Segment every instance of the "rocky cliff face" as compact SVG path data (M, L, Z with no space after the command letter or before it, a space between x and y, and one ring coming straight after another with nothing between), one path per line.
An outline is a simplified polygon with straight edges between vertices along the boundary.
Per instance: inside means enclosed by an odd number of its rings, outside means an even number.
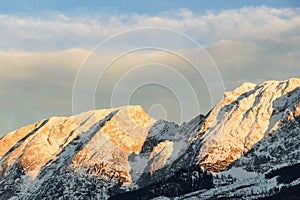
M299 184L300 180L297 174L293 177L286 178L287 171L298 169L300 154L299 150L300 84L300 79L292 79L285 81L269 81L259 85L245 83L233 91L226 93L223 98L212 110L207 116L199 116L187 123L180 125L162 120L155 120L146 114L140 106L129 106L120 108L91 111L69 117L54 117L6 134L0 141L0 199L16 198L20 199L39 199L71 197L75 199L85 198L96 199L106 199L110 196L114 199L149 199L162 195L172 197L188 195L184 198L214 199L219 197L226 198L226 191L230 191L237 197L244 192L250 197L257 198L277 192L279 182L274 178L276 174L285 178L284 187L291 187ZM258 191L256 196L250 192L267 183L273 187ZM219 177L213 176L210 172L218 173ZM243 178L237 176L237 170Z
M74 171L83 171L86 173L96 175L102 178L115 178L124 183L131 183L131 176L129 175L130 167L128 163L128 156L132 153L139 153L150 128L155 121L148 116L140 106L131 106L123 108L93 111L70 117L54 117L20 129L10 133L0 140L1 152L0 150L1 162L1 174L3 175L11 169L14 165L22 169L31 179L35 179L43 168L47 165L51 165L62 153L62 152L74 139L83 140L84 146L80 147L80 151L70 151L68 155L72 158L69 167ZM94 130L90 130L95 124L114 112L112 117L105 121L102 127L95 127Z
M199 133L205 133L202 138L202 146L197 157L198 165L209 171L218 172L223 170L228 166L250 150L252 146L264 138L272 134L282 123L293 119L299 115L299 109L300 79L291 79L286 81L269 81L259 85L249 83L245 83L232 92L227 92L224 97L212 111L207 118Z

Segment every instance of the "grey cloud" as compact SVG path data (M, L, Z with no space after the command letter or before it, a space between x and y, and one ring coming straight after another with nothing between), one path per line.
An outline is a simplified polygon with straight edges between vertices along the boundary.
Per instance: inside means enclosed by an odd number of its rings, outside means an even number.
M38 50L42 51L51 50L59 50L77 47L86 48L91 48L108 37L123 31L138 27L145 27L154 26L168 28L183 32L191 36L200 42L209 43L225 38L230 39L248 40L249 39L274 39L283 38L287 35L295 35L300 29L299 8L279 9L261 6L263 7L248 7L236 10L210 11L204 14L194 13L188 10L184 9L177 11L169 11L152 16L139 14L135 14L104 16L100 14L96 15L91 14L86 16L69 17L64 15L55 13L40 17L23 17L11 15L0 15L0 33L2 37L0 49L4 50L11 49L15 49Z
M174 12L166 12L153 16L134 14L101 17L101 15L72 17L63 15L51 15L39 18L4 15L0 15L0 106L1 110L0 119L0 135L28 124L52 116L72 114L72 90L76 73L80 65L93 47L104 39L121 31L144 26L158 26L181 31L204 43L207 50L221 71L227 91L233 89L244 81L259 83L266 80L275 79L286 79L292 77L300 77L299 65L300 61L300 36L300 23L299 8L277 9L266 7L244 8L237 10L211 11L204 14L194 13L185 9ZM140 54L130 54L121 59L112 66L99 84L96 95L96 108L103 108L110 107L111 92L118 79L131 68L137 65L153 61L170 65L181 73L191 82L201 104L201 112L205 114L210 109L207 89L203 80L192 69L187 63L169 54L158 52L147 52ZM141 104L148 110L155 103L160 103L167 108L170 120L177 120L178 106L171 93L163 88L149 85L137 91L132 97L131 102ZM187 51L198 60L203 55L193 55L193 50L181 49ZM113 53L115 46L107 50L107 54ZM140 74L141 79L148 74ZM178 88L182 87L179 80ZM129 79L128 85L132 84ZM138 42L140 38L135 38Z
M228 89L234 89L239 84L246 81L257 83L267 80L277 80L288 79L292 77L300 77L299 62L300 64L300 52L297 50L296 45L290 45L291 41L295 42L295 38L287 38L283 41L269 41L262 40L250 42L248 41L220 41L209 47L207 49L221 70L226 85Z

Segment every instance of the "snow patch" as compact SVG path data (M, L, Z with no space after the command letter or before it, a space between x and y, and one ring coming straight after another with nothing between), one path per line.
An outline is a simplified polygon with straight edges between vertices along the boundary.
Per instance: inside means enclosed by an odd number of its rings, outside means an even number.
M240 167L233 167L231 168L227 171L221 173L219 174L230 175L235 178L240 180L242 179L253 178L258 176L260 174L253 172L251 172L247 171Z

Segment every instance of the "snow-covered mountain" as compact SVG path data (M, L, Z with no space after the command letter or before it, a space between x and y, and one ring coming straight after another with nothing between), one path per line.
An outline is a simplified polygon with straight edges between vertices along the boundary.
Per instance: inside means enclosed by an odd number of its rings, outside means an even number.
M224 97L214 109L210 113L200 131L205 133L203 137L202 146L197 158L200 166L207 170L217 172L225 169L230 164L239 158L250 150L254 144L273 133L285 121L289 121L300 115L299 93L300 79L289 79L291 80L281 82L275 81L269 81L259 85L249 83L245 83L232 92L227 92Z
M259 85L245 83L233 91L225 93L223 98L206 116L200 115L189 122L180 125L162 120L155 120L146 114L140 106L129 106L111 109L92 111L69 117L54 117L6 134L0 141L0 199L148 199L166 199L170 198L181 199L273 199L279 199L283 196L298 199L300 188L300 79L291 79L284 81L269 81Z

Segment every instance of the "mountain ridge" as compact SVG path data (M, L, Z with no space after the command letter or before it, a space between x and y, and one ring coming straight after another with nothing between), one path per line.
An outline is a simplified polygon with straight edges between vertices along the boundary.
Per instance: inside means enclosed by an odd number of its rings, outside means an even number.
M194 195L207 195L208 199L216 197L214 192L210 188L216 186L226 189L231 190L233 194L240 195L238 187L232 187L232 180L237 185L241 184L248 188L254 188L244 182L252 180L254 185L261 184L269 179L247 178L246 173L262 173L267 175L268 171L259 171L259 168L270 167L267 161L279 167L285 162L291 167L297 164L297 158L300 154L297 150L297 143L289 138L293 134L298 134L298 125L297 121L300 115L300 79L293 78L285 81L268 81L261 84L245 83L231 92L226 92L221 100L206 116L200 115L189 122L178 125L176 123L153 119L146 113L141 106L128 106L117 108L91 111L68 117L53 117L19 129L9 133L0 139L0 198L6 197L28 199L42 199L50 196L60 198L64 195L70 195L78 189L75 185L81 184L78 199L88 197L93 199L102 198L106 199L121 194L122 198L128 196L135 197L148 194L147 199L165 195L170 197L175 194L163 193L164 189L172 187L178 189L177 195L182 195L197 191L204 191ZM276 139L277 135L288 139L290 147L286 152L292 160L264 158L267 163L252 169L245 167L250 163L255 167L253 159L259 158L263 160L262 155L253 153L254 149L261 153L271 138L280 146L280 139ZM273 189L267 188L255 197L261 197L278 186L275 179L270 179ZM236 175L234 169L238 169L245 176L241 181L238 176L231 178L228 173ZM86 188L92 186L99 189L93 192ZM222 179L216 178L215 174L222 175ZM291 181L283 187L290 187ZM53 190L46 189L53 185ZM54 193L59 188L60 192ZM298 181L297 175L294 181Z

